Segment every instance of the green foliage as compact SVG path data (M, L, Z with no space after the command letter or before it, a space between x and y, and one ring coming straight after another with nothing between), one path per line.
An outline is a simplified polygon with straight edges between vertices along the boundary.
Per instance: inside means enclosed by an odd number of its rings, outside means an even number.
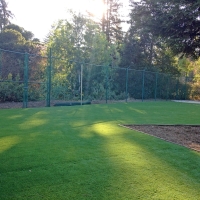
M14 50L18 44L18 46L21 45L25 45L25 39L20 32L17 31L12 29L5 29L4 31L0 33L0 43L2 44L2 48L8 49L12 50L14 46Z
M130 68L128 80L128 96L131 98L141 98L142 92L144 93L144 98L153 98L155 95L156 73L160 73L157 82L158 96L161 98L186 98L190 93L192 88L196 88L197 83L194 87L190 82L187 87L189 92L186 95L184 80L179 81L171 75L186 75L190 78L194 76L193 81L199 80L199 66L197 60L196 62L183 56L178 60L174 53L181 53L190 54L186 51L175 51L183 47L185 40L189 42L188 49L195 43L193 35L188 40L186 32L194 33L195 26L191 25L191 30L188 30L185 26L189 27L191 17L197 15L197 10L189 14L189 10L198 7L198 2L194 5L187 1L143 0L139 2L131 1L132 9L130 15L130 27L122 43L123 36L120 26L120 22L119 9L121 5L118 0L109 0L104 2L108 8L102 19L102 23L100 24L90 18L74 13L70 11L71 18L64 20L60 20L54 24L46 41L47 48L39 44L39 40L33 37L32 33L19 26L14 24L4 25L0 34L0 38L1 48L14 51L22 52L26 52L30 54L46 55L50 48L52 49L52 95L54 99L72 100L76 100L80 99L80 85L81 66L83 63L83 98L86 100L100 99L105 99L106 95L110 99L124 99L126 95L126 70L118 67ZM15 54L4 52L0 52L0 71L2 80L6 81L10 73L14 81L19 75L19 81L24 81L24 63L25 59L23 54ZM46 72L46 68L48 61L44 61L41 57L32 55L28 57L29 81L34 82L42 82L42 84L47 81ZM29 87L29 100L37 100L43 98L45 90L47 91L46 85L34 84L31 83ZM143 85L143 70L145 70L144 81L144 91L142 91ZM198 20L196 17L193 22L198 25ZM180 35L182 30L184 32L182 40ZM179 36L180 40L173 39ZM183 45L179 43L182 41Z
M178 63L182 73L183 74L186 76L187 76L187 86L188 94L190 99L199 100L200 98L200 78L199 74L200 70L200 59L196 60L190 58L184 57L182 57L179 61Z
M102 17L101 24L102 28L102 32L105 33L107 41L110 43L114 43L119 47L122 42L123 38L123 34L122 29L120 15L120 9L122 6L122 5L119 0L103 0L105 7L107 8L105 12Z
M32 32L26 30L22 27L19 26L15 24L10 24L6 26L5 25L4 30L15 30L20 33L22 34L22 36L26 39L24 40L28 40L27 41L32 39L34 35L33 34Z
M12 18L14 17L12 16L14 16L10 10L8 10L8 5L6 1L4 0L0 0L0 31L2 31L5 26L10 23L9 19Z
M19 75L13 80L12 74L8 74L8 78L7 81L2 81L4 80L0 79L0 102L11 101L11 102L13 101L15 102L22 101L23 95L23 85L20 81L19 83Z
M131 15L131 23L135 26L144 29L156 37L161 37L170 47L174 53L179 54L181 53L186 55L190 55L196 58L200 57L199 56L199 39L200 41L199 32L199 26L200 22L199 17L199 10L200 4L198 0L191 0L193 1L185 0L150 0L144 0L137 2L131 1L132 8Z
M44 73L45 67L47 64L40 56L30 55L29 54L41 54L43 47L34 41L32 41L33 34L29 31L27 31L21 27L16 25L12 24L11 25L5 26L0 35L1 50L0 51L0 63L1 87L1 96L0 94L1 101L23 101L23 86L22 82L24 81L24 70L25 62L28 68L29 73L29 81L40 82L45 82ZM39 100L43 95L44 91L41 91L41 86L31 84L29 88L29 97L28 95L29 100ZM25 60L25 52L29 53L28 58L26 62ZM12 76L12 78L9 77Z
M56 58L53 63L54 67L53 72L53 96L55 97L76 98L78 93L80 94L80 75L81 63L85 63L83 71L84 75L83 79L85 91L84 98L88 98L93 99L97 94L97 90L99 98L102 98L103 92L105 96L106 89L105 80L107 71L104 70L107 69L103 66L110 66L108 72L113 69L110 68L118 65L120 60L119 54L117 51L117 46L113 44L109 44L104 33L102 33L97 23L89 19L85 18L79 14L71 13L72 19L70 20L61 20L56 24L51 32L49 37L47 41L48 45L52 48L53 54ZM94 95L91 93L94 92ZM79 100L80 96L78 95Z
M198 100L199 102L200 98L200 83L198 82L196 82L191 85L191 89L190 94L189 94L191 99Z
M194 66L194 62L188 58L187 57L183 57L179 59L178 62L178 66L181 72L189 75L189 73L193 71L194 67L193 64Z
M141 27L143 26L137 24L137 19L133 18L134 22L128 31L124 41L124 43L121 54L121 66L124 66L139 70L146 70L160 72L164 73L179 74L179 72L174 55L161 38L157 37L156 37L144 27Z

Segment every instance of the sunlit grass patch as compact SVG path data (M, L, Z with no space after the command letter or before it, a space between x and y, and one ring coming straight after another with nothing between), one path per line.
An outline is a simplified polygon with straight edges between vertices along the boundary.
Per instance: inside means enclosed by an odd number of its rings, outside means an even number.
M8 150L19 143L20 142L20 138L17 136L6 136L8 137L4 137L0 138L0 153L2 153L7 150Z

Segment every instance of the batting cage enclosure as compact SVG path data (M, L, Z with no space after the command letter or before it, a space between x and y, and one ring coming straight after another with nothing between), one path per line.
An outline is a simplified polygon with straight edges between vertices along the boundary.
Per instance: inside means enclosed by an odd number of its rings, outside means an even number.
M175 100L193 98L193 94L198 93L198 91L192 91L193 78L185 76L175 76L168 74L143 70L136 70L128 66L124 67L119 67L108 65L98 65L85 62L79 62L75 60L71 60L54 57L52 51L50 50L47 56L38 55L12 51L8 50L0 49L0 102L21 102L21 106L25 108L31 107L32 102L38 103L38 105L49 107L61 103L69 103L69 105L77 105L91 103L107 103L119 101L127 102L130 101L139 100L143 101L149 99L154 100L161 99L166 100L171 99Z

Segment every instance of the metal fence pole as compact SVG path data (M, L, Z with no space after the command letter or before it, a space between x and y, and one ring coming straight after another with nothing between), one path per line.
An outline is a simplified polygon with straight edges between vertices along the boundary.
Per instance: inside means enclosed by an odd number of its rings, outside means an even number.
M51 78L52 64L52 52L51 47L49 53L48 57L48 61L47 74L47 96L46 107L50 107L51 97Z
M83 96L83 89L82 91L83 83L83 76L82 78L83 74L83 64L81 64L81 104L82 106Z
M2 50L0 48L0 78L3 78L1 77L2 73Z
M23 100L23 108L27 108L28 106L28 55L29 54L25 53L24 58L24 85Z
M187 87L187 75L186 73L185 80L185 86L184 99L186 100Z
M179 77L177 77L176 86L176 95L175 99L178 100L178 91L179 81Z
M130 67L126 68L126 103L128 99L128 74L129 68Z
M158 73L156 71L155 84L155 96L154 97L156 102L157 98L157 89L158 77Z
M169 98L169 75L167 75L167 79L166 90L167 94L166 95L166 102Z
M106 102L107 104L108 96L108 65L106 68Z
M142 75L142 103L144 99L144 89L145 79L144 81L145 77L145 70L143 70Z

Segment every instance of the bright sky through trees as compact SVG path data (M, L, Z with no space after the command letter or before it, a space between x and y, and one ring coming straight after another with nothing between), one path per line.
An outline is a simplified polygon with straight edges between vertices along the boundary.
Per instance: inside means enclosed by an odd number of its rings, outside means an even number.
M67 9L72 9L76 11L83 13L87 10L96 16L96 18L100 18L105 8L102 3L102 0L55 0L57 1L49 0L7 0L8 4L8 9L11 10L15 17L11 22L16 24L24 28L29 31L33 32L34 35L41 40L45 38L51 28L52 24L59 19L67 19ZM128 4L128 0L122 2Z

